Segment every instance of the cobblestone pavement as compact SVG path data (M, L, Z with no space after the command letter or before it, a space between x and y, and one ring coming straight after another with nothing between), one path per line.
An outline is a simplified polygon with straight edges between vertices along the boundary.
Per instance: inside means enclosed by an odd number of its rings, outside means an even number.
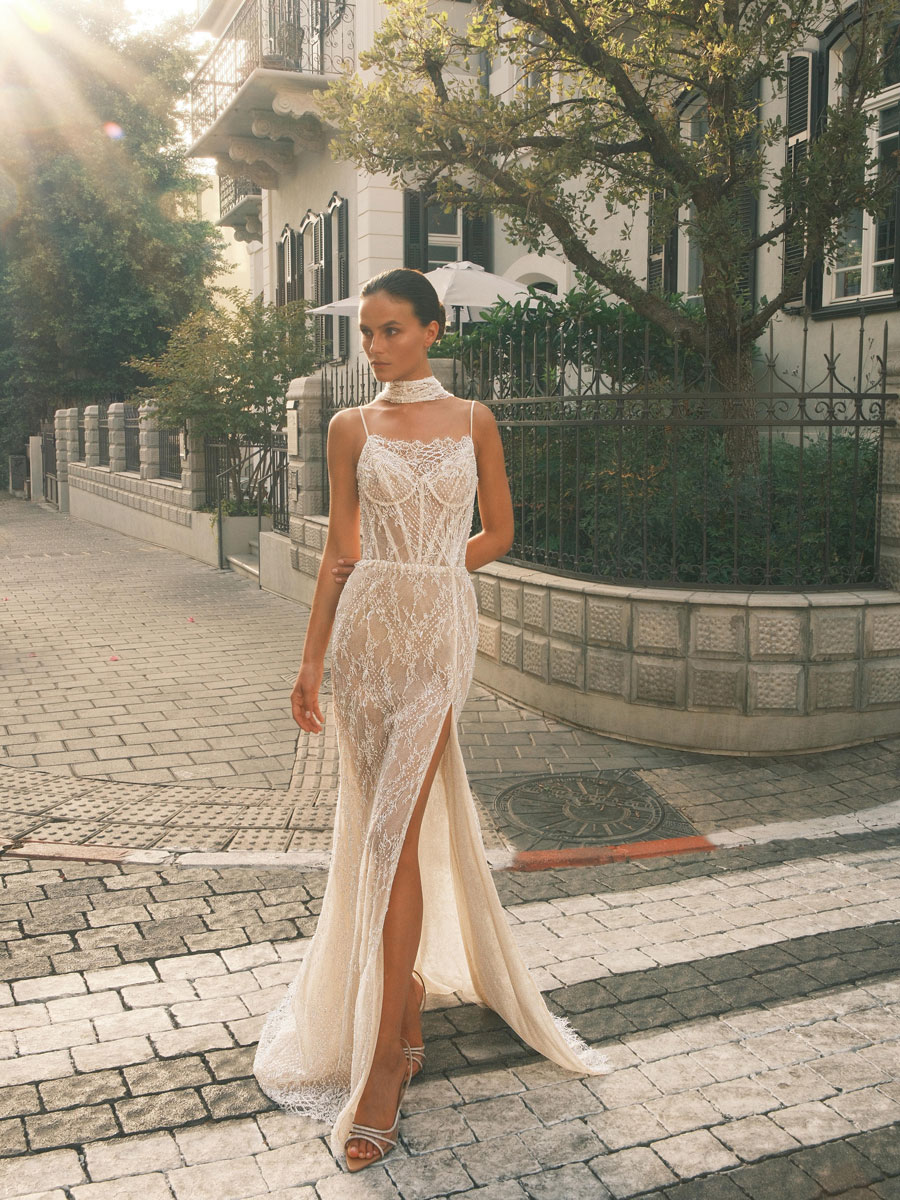
M295 673L306 611L235 577L33 505L0 500L3 707L0 711L0 1189L0 1200L337 1200L360 1196L419 1200L464 1194L484 1200L602 1200L639 1195L660 1200L900 1199L900 738L831 754L725 759L628 744L548 720L473 685L461 719L461 741L490 847L500 853L510 833L492 805L511 782L581 771L633 773L709 840L713 851L574 869L494 873L515 936L548 1002L612 1060L607 1076L577 1078L535 1056L492 1012L431 997L426 1018L427 1065L404 1102L400 1149L353 1181L328 1151L323 1125L278 1112L252 1081L251 1062L261 1021L282 995L315 927L327 858L337 759L326 711L326 736L298 738L284 702ZM103 847L125 847L122 862L78 862Z
M900 1180L900 832L893 830L814 842L807 840L574 870L496 875L516 938L554 1010L566 1014L584 1037L607 1051L614 1069L605 1076L578 1078L533 1055L493 1013L430 997L424 1024L428 1063L404 1102L400 1148L352 1181L327 1148L325 1125L276 1111L251 1078L252 1055L264 1014L280 999L313 930L326 876L284 869L222 869L0 860L6 956L0 962L0 1198L67 1200L337 1200L359 1196L416 1200L463 1194L484 1200L579 1200L647 1196L662 1200L802 1200L828 1196L897 1200Z
M44 842L239 853L328 850L336 792L338 760L327 669L321 698L326 719L322 735L298 734L287 700L298 664L308 610L256 587L251 581L51 510L0 495L0 836ZM504 797L512 784L537 785L578 772L632 775L701 835L741 834L777 821L830 823L833 828L884 824L886 806L900 794L900 737L827 754L749 758L700 755L620 741L545 717L473 684L459 723L460 740L489 848L533 845L540 835L522 840L505 816Z

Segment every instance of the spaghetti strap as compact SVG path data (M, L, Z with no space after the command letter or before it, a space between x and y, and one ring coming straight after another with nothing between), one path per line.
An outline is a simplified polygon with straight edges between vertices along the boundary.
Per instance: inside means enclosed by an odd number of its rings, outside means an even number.
M470 429L469 433L470 435L470 440L472 437L472 428L474 405L474 398L470 403Z
M358 410L360 414L365 431L366 435L366 439L368 439L369 433L366 423L362 407L360 406Z

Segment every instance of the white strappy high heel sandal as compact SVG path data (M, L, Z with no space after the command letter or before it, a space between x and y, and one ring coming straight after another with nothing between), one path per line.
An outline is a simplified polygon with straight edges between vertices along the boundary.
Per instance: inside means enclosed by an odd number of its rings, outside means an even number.
M399 1093L395 1118L391 1126L384 1130L370 1127L354 1122L345 1141L345 1157L348 1171L353 1173L381 1161L398 1143L400 1109L411 1079L412 1065L412 1049L407 1041L401 1038L403 1049L407 1062L407 1068ZM350 1159L346 1153L349 1142L355 1139L368 1142L378 1153L370 1159ZM351 1160L359 1166L350 1167Z
M424 1045L414 1047L407 1045L404 1051L410 1063L410 1068L414 1065L419 1069L410 1075L410 1081L424 1069L425 1055L425 1049ZM415 969L412 973L422 986L422 996L419 1006L419 1012L424 1011L427 998L427 993L423 978Z

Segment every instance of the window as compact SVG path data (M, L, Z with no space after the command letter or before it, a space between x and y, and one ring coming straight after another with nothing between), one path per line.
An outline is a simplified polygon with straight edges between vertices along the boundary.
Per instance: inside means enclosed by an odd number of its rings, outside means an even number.
M404 265L427 272L454 261L470 261L490 270L490 218L480 215L468 215L458 208L446 213L440 203L426 204L425 193L409 190L404 193Z
M686 209L687 235L680 241L680 257L678 274L681 291L686 299L698 299L701 295L702 271L702 259L696 239L691 236L690 231L696 219L696 211L692 203ZM704 106L697 105L688 111L682 118L682 127L683 135L693 145L699 145L705 138L709 129L707 113Z
M807 156L812 129L812 98L813 56L809 52L790 56L788 67L786 127L787 131L786 164L793 176ZM783 242L782 265L782 284L790 284L792 275L801 265L806 253L806 247L803 239L787 230ZM807 300L807 279L793 286L786 299L785 304L805 304Z
M879 218L873 218L862 209L854 210L846 219L840 232L840 249L826 269L822 291L823 304L837 304L869 298L892 297L895 293L895 245L897 218L897 199ZM865 108L877 118L867 134L875 172L879 178L896 175L900 148L900 51L895 47L886 58L882 91L865 103ZM848 36L841 36L828 50L828 95L832 104L839 99L845 77L853 67L855 48Z
M677 292L687 299L698 299L702 293L702 259L699 245L691 233L697 215L692 203L682 207L671 230L661 229L655 215L667 196L664 190L649 195L648 207L647 288L666 293ZM700 145L707 136L709 126L705 102L695 100L686 105L681 114L681 131L684 139L694 145ZM750 240L755 236L757 225L757 203L755 193L748 186L737 197L737 218ZM756 252L749 249L736 282L738 293L746 303L752 303L755 291ZM745 97L744 103L754 112L757 104L756 89ZM751 131L745 138L756 138L755 132Z
M277 264L276 305L280 306L290 301L302 298L304 294L303 285L303 248L302 235L286 224L277 245Z

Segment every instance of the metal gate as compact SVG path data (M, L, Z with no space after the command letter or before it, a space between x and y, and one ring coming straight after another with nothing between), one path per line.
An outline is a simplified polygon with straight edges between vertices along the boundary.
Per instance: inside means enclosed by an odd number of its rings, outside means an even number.
M42 441L42 464L43 498L48 502L59 508L55 427L46 423L42 423L41 437Z

